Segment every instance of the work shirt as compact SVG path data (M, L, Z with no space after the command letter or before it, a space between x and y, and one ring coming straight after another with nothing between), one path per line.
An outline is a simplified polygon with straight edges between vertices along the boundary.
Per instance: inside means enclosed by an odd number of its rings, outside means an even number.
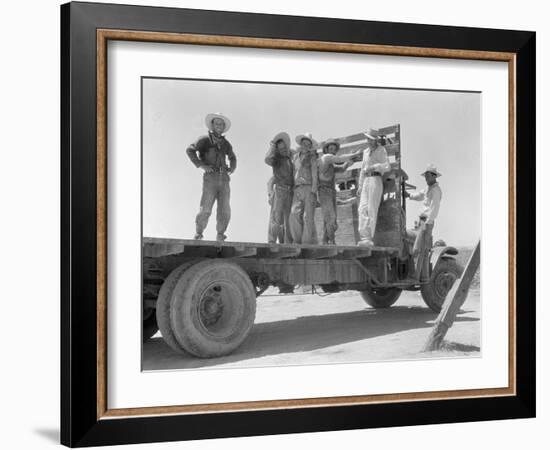
M312 187L316 189L318 184L317 157L315 150L307 150L301 147L299 147L294 157L294 182L295 186L304 185L312 185Z
M424 208L419 217L426 217L427 223L432 224L437 217L439 210L442 197L442 192L440 187L437 182L418 193L413 193L409 194L412 200L423 201Z
M229 161L229 168L231 172L235 170L237 161L231 145L223 136L217 137L209 131L209 134L201 137L187 148L186 153L194 165L198 167L208 166L220 171L226 171L228 168L226 162L226 157Z
M294 183L294 165L292 159L292 151L288 151L284 156L274 148L270 148L265 158L265 162L273 168L273 181L274 185L292 187Z
M364 150L363 154L363 158L359 182L359 187L361 187L363 183L367 171L374 171L379 173L382 175L387 172L391 170L391 166L389 160L385 147L379 145L376 149L372 150L368 147Z

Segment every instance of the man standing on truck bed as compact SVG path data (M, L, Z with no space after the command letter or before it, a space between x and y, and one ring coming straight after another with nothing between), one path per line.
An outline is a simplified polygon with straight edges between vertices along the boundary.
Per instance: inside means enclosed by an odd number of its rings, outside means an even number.
M383 183L382 176L391 169L386 150L379 142L379 131L371 128L365 133L368 147L364 150L363 157L363 161L360 175L358 192L360 196L358 212L359 218L359 226L358 224L360 239L358 245L370 247L374 245L373 241L375 232L379 207L383 192Z
M311 244L316 243L316 237L314 227L314 216L318 183L317 155L316 151L318 144L313 138L310 132L305 134L301 134L296 137L296 142L299 146L293 158L294 168L294 187L293 198L290 217L290 225L293 242L297 244Z
M422 241L426 239L427 248L431 248L432 233L435 220L438 214L442 197L442 191L436 179L442 175L437 171L436 165L429 164L426 169L421 175L425 177L427 188L417 193L410 193L406 192L404 196L416 201L423 201L424 208L419 217L420 226L416 238L413 251L413 255L417 255L421 247Z
M271 166L273 171L272 184L270 191L272 193L270 217L269 221L268 238L268 243L292 243L292 238L290 230L289 219L292 202L294 179L294 167L292 159L292 151L290 148L290 136L285 132L281 132L276 135L270 143L270 147L265 158L265 163Z
M335 173L345 171L352 163L352 159L360 155L362 151L344 155L336 156L341 144L336 139L329 139L324 142L322 149L323 153L318 162L318 174L319 178L318 195L323 218L323 244L327 245L335 245L335 234L338 226L337 221L336 192L335 185Z
M229 119L220 113L211 113L206 116L205 123L209 131L207 135L199 137L197 141L189 146L186 151L188 156L193 164L204 171L202 195L200 202L200 210L196 217L196 233L194 239L203 239L203 232L207 225L211 214L214 202L217 202L217 235L216 240L223 242L226 238L225 232L230 220L230 175L235 171L237 161L231 145L222 134L229 130L231 123ZM229 167L226 165L229 160Z

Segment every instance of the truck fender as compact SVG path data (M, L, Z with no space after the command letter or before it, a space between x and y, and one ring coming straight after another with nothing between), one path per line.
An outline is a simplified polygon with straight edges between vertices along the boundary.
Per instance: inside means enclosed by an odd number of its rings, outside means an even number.
M454 256L458 254L458 250L454 247L450 246L438 246L440 247L435 247L431 249L430 262L433 269L437 264L441 258L450 258L454 259Z

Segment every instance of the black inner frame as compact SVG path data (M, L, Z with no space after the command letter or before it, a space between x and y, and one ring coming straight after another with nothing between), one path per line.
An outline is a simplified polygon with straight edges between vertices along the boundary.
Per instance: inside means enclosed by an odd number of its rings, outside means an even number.
M338 430L379 427L535 417L535 153L535 32L273 15L88 3L69 3L61 6L61 334L61 443L70 446L85 446ZM97 337L96 322L97 312L96 143L96 32L98 28L354 43L503 52L516 53L516 243L516 299L516 376L517 392L515 396L474 398L290 409L107 419L97 420Z

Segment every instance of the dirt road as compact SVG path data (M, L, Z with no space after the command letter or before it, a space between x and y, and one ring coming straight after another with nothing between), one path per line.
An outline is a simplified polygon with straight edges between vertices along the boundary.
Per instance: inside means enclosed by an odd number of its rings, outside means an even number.
M235 353L228 356L206 360L176 353L169 348L158 334L143 346L143 370L156 370L202 368L251 367L284 365L374 361L378 360L480 356L480 299L478 290L473 290L469 295L453 326L447 334L445 350L425 354L421 350L437 315L427 308L418 292L404 292L394 306L388 309L376 310L366 305L356 291L349 291L322 297L315 295L260 296L258 302L255 325L249 337Z

